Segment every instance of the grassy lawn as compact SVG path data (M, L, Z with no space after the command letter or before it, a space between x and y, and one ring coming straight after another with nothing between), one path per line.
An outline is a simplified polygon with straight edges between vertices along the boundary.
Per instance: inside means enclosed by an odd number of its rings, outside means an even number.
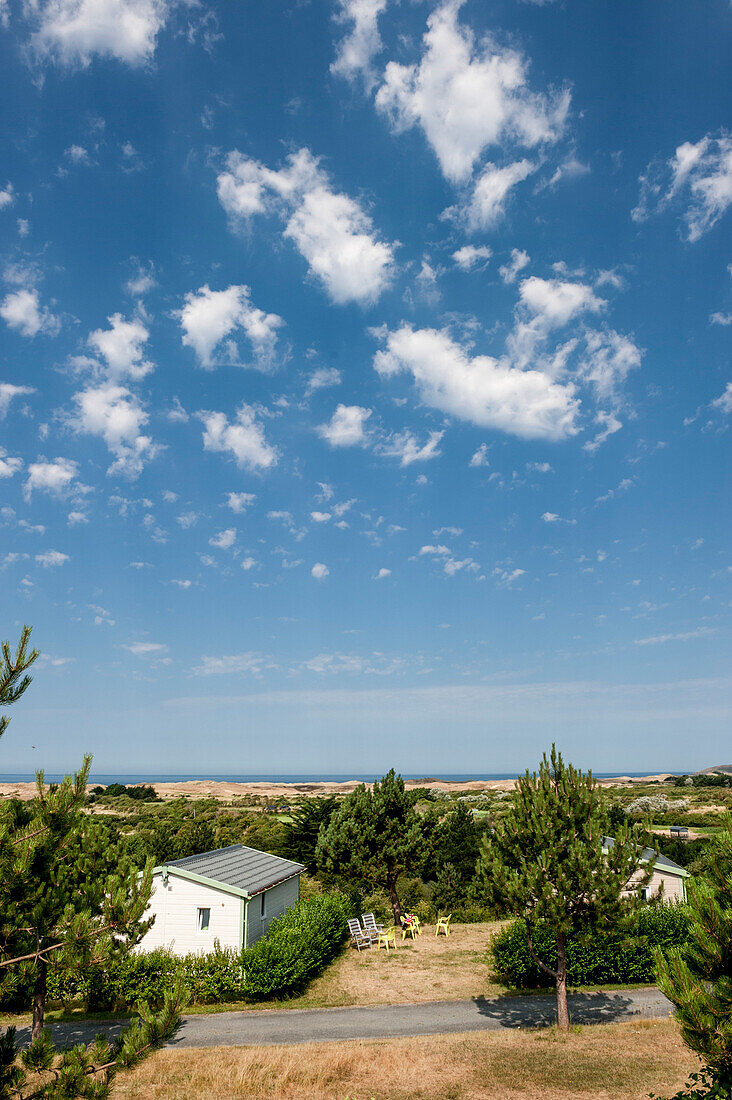
M680 1039L675 1024L667 1019L578 1028L564 1038L553 1029L540 1031L512 1030L419 1038L320 1044L292 1047L253 1047L165 1050L158 1052L129 1075L118 1078L112 1090L113 1100L230 1100L241 1096L284 1100L451 1100L581 1100L645 1100L651 1091L667 1095L677 1090L697 1064Z

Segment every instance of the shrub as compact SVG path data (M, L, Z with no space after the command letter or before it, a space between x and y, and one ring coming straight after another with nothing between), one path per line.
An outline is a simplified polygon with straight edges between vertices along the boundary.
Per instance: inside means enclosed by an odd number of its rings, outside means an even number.
M671 814L687 812L689 803L687 799L668 800L665 795L655 795L651 796L639 796L626 807L626 813L631 816L650 814Z
M592 932L570 938L567 943L568 979L573 986L600 983L634 983L653 982L655 974L653 950L656 946L663 950L685 943L688 936L688 912L684 905L650 904L638 910L626 931ZM515 920L495 936L490 945L498 978L509 985L520 988L535 988L553 985L553 979L537 967L528 950L526 927L523 920ZM555 938L552 929L544 925L536 925L533 938L537 954L553 968L556 964Z
M262 999L299 990L336 955L344 941L347 929L347 903L338 893L313 897L300 901L284 914L273 921L266 936L243 953L246 995L250 999Z

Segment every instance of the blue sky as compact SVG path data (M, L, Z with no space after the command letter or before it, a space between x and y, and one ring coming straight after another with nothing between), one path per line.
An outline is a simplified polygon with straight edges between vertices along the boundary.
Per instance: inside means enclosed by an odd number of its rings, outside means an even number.
M0 556L4 638L29 621L44 658L2 744L2 772L70 769L88 749L98 771L235 773L358 772L398 767L409 772L502 772L532 766L553 738L576 763L607 771L698 767L728 761L730 681L729 429L732 401L729 343L732 319L729 2L554 3L363 0L219 4L149 0L8 0L0 6L4 112L0 177Z

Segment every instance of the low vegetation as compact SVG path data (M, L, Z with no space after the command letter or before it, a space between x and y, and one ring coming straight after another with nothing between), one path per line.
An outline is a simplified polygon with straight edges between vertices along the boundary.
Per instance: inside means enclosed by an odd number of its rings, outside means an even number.
M241 1097L262 1100L434 1100L594 1100L646 1100L651 1090L671 1091L679 1087L694 1064L672 1021L664 1020L575 1028L567 1038L552 1030L513 1030L378 1041L320 1044L290 1047L212 1048L203 1050L165 1049L115 1086L114 1100L234 1100Z

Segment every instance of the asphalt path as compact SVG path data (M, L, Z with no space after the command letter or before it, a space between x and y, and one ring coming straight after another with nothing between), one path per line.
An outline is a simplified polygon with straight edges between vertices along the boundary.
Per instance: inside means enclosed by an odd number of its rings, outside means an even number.
M495 999L474 998L470 1000L305 1010L235 1011L204 1015L185 1015L179 1030L167 1046L197 1048L219 1046L279 1045L402 1037L511 1028L534 1028L548 1026L555 1022L555 1004L553 995L505 995ZM570 1018L574 1024L595 1024L642 1018L666 1018L672 1010L670 1002L655 988L575 993L569 996ZM124 1022L83 1021L77 1024L61 1023L52 1026L53 1038L60 1048L92 1040L99 1032L113 1039L124 1026ZM19 1030L21 1041L29 1037L23 1031Z

